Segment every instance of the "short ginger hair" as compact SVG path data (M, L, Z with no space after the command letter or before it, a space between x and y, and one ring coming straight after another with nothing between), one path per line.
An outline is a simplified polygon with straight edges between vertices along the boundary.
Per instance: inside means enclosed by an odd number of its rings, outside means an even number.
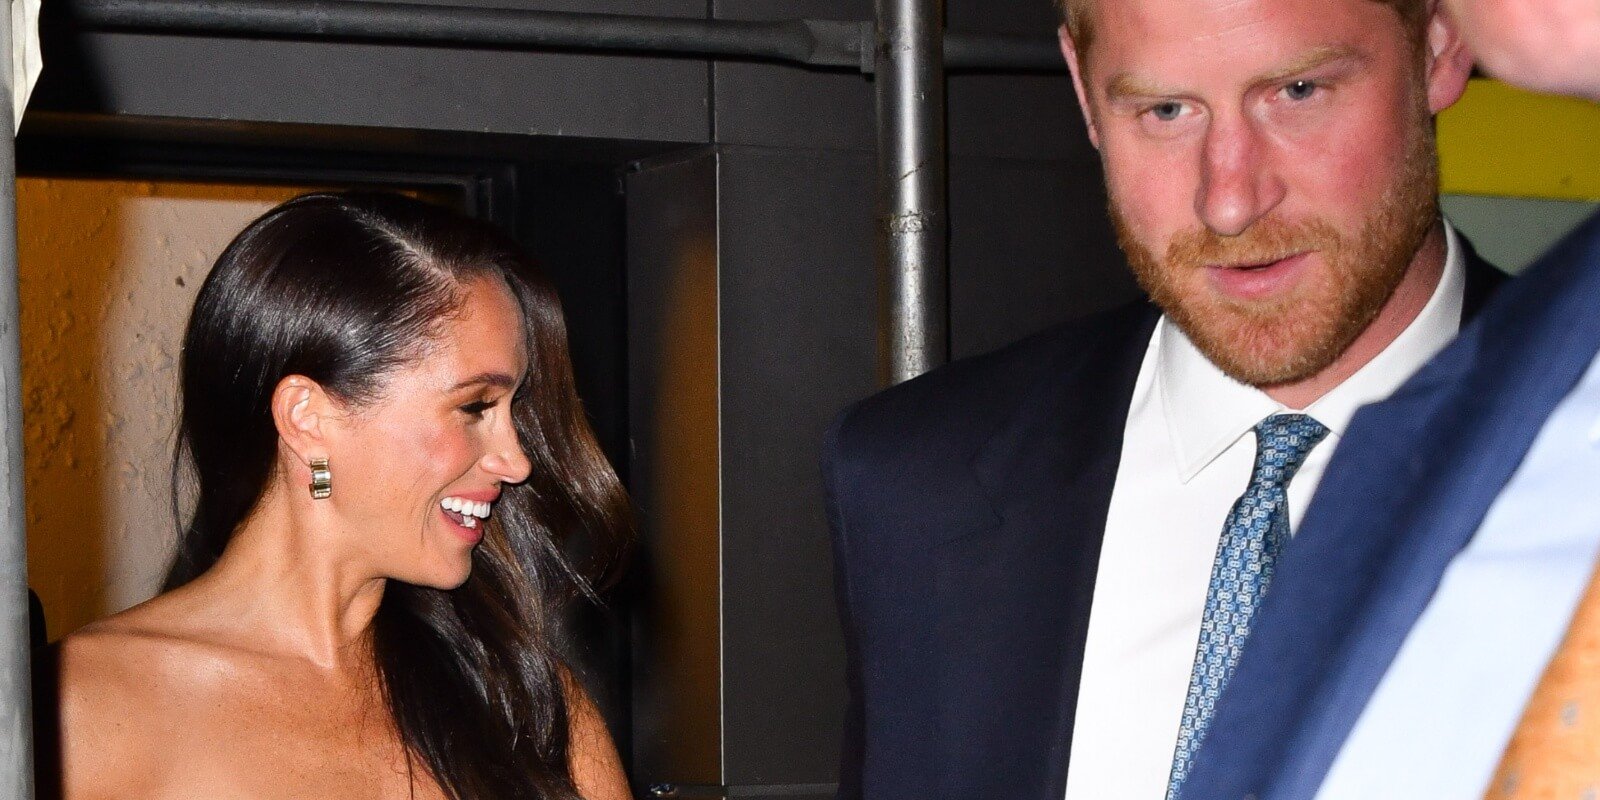
M1085 53L1093 40L1093 29L1090 6L1096 0L1053 0L1057 7L1063 23L1079 53ZM1398 14L1406 29L1417 43L1421 42L1435 4L1430 0L1368 0L1392 7ZM1119 0L1106 0L1113 3Z

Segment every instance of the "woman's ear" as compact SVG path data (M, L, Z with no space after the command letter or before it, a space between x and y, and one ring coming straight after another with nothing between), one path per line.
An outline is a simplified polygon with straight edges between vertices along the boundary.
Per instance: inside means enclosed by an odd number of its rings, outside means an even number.
M278 382L271 397L271 410L273 421L282 442L304 464L309 464L312 459L328 458L330 427L338 407L335 401L316 381L301 375L288 375Z

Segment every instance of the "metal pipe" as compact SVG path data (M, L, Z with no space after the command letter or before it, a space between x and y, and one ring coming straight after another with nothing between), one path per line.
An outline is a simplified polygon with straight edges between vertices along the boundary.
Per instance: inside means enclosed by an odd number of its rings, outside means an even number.
M907 380L948 361L948 321L945 76L941 46L944 10L943 0L877 0L876 86L878 148L880 312L880 377L889 385Z
M20 350L20 320L16 250L14 119L11 85L20 78L12 72L12 26L9 16L21 12L13 6L0 26L0 53L5 53L0 93L0 796L23 799L33 797L33 759L29 616L23 487L24 478Z
M856 66L860 59L859 53L839 51L838 45L855 36L854 23L797 20L762 22L649 17L341 0L76 0L63 12L82 27L305 38L359 39L452 45L657 51L774 58L798 62Z
M815 67L872 70L873 29L869 22L813 19L773 21L722 20L560 12L348 0L66 0L44 4L46 20L66 22L83 30L128 30L313 40L355 40L481 48L598 50L710 56L791 62ZM952 66L976 70L1060 72L1064 69L1053 39L958 33L944 42Z

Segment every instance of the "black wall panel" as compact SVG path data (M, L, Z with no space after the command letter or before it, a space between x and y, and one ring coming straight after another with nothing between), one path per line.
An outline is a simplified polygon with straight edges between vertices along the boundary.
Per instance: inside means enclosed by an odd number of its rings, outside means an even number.
M875 140L874 103L871 79L854 70L819 70L776 64L720 62L714 64L713 94L716 142L780 147L872 150ZM869 20L874 12L871 0L712 0L715 19L778 20L799 17L846 20Z
M74 34L56 24L45 29L43 52L46 63L34 108L146 116L355 125L692 142L708 139L707 61L688 58L655 58L481 50L324 42L310 43L128 33ZM555 0L466 3L456 5L512 6L532 9L697 17L705 15L704 0Z
M822 433L839 407L873 389L875 344L872 309L877 291L870 246L870 157L858 153L724 148L720 182L723 471L724 696L726 728L726 781L732 785L791 785L835 782L838 738L843 712L843 652L833 611L831 565L817 464Z
M1072 161L1029 161L1005 159L955 158L951 161L950 323L952 356L958 358L985 352L1064 320L1108 308L1137 296L1137 289L1114 242L1104 204L1104 191L1097 160L1091 153Z
M627 205L630 465L628 479L639 513L640 538L633 578L633 725L632 772L636 781L718 785L723 782L722 646L721 511L721 384L719 377L717 165L715 152L704 150L640 166L627 177Z

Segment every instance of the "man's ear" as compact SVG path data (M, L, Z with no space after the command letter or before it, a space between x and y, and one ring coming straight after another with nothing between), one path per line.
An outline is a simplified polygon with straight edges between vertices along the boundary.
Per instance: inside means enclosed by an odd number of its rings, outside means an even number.
M281 441L304 464L308 464L313 458L328 458L330 424L336 415L338 404L316 381L301 375L288 375L278 382L271 397L271 414Z
M1474 57L1460 34L1459 26L1443 3L1434 2L1427 28L1425 44L1426 74L1429 112L1437 114L1455 104L1464 93L1473 68Z
M1094 148L1099 149L1099 134L1092 114L1088 95L1085 90L1085 84L1079 54L1067 26L1063 23L1057 31L1061 50L1072 77L1074 88L1087 129L1089 139Z

